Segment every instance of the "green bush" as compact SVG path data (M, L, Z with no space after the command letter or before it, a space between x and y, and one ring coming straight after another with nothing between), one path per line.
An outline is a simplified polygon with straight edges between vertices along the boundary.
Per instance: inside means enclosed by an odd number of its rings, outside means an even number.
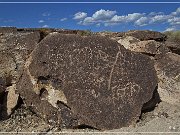
M77 34L83 36L88 36L92 35L92 34L91 30L85 30L81 31L78 31Z
M163 33L167 35L169 41L170 40L180 42L180 31L166 31L168 32Z

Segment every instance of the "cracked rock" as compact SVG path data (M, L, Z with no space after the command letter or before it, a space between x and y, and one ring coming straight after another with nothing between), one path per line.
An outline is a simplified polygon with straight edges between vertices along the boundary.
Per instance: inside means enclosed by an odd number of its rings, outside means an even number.
M142 41L149 40L162 41L166 41L167 37L166 35L159 32L146 30L131 30L129 31L124 33L124 36L131 36L136 38Z
M135 43L140 42L140 40L134 37L130 36L125 36L127 37L122 37L118 40L118 44L119 43L125 47L125 48L130 50L131 48L131 44Z
M159 81L158 84L158 92L160 96L161 100L174 105L180 105L180 56L176 54L172 53L169 52L159 59L156 60L155 65L155 69L156 69Z
M0 36L0 75L1 81L0 88L0 92L3 91L3 94L1 94L1 108L0 112L2 116L2 119L8 118L11 113L12 113L14 109L17 104L19 95L17 94L16 93L16 84L19 80L20 76L21 77L24 65L25 62L28 56L32 51L35 47L39 41L40 37L39 33L35 32L36 33L30 32L17 32L15 28L0 28L0 32L3 32L3 35Z
M133 37L124 37L122 38L117 42L121 44L125 47L125 48L135 52L139 52L149 55L155 55L159 54L157 55L161 54L161 55L170 51L165 45L165 44L158 42L154 41L156 40L141 41L137 41L139 40Z
M172 52L180 55L180 42L176 41L171 41L167 40L165 43L165 44Z
M151 99L156 86L157 86L157 78L153 62L148 56L142 54L138 54L125 49L123 46L114 41L104 37L95 36L83 37L76 35L66 35L55 33L50 33L45 39L41 41L37 47L32 53L26 62L23 75L17 85L17 90L23 98L25 103L35 112L50 123L69 128L77 127L79 125L87 125L95 128L104 130L107 129L115 129L134 124L139 118L143 104L147 102Z

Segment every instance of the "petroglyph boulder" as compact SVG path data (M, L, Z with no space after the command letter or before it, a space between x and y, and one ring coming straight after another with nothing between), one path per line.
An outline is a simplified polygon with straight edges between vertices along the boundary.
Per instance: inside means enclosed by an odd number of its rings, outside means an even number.
M147 102L151 99L154 90L157 85L157 78L153 63L149 57L142 54L135 53L127 50L117 42L104 37L95 36L83 37L76 35L66 35L55 33L50 33L45 39L40 42L38 46L29 57L25 65L25 69L22 77L17 85L17 90L23 98L25 103L30 107L40 116L47 120L49 123L59 125L70 128L80 125L86 125L100 129L113 129L120 128L124 126L128 126L136 122L139 118L143 104Z

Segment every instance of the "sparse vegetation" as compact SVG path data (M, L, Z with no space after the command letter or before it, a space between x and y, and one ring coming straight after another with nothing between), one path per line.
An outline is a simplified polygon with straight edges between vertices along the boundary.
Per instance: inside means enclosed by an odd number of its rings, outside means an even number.
M77 34L83 36L89 36L93 34L91 30L85 30L83 31L78 31Z
M180 31L168 31L163 34L166 34L169 40L173 41L180 42Z

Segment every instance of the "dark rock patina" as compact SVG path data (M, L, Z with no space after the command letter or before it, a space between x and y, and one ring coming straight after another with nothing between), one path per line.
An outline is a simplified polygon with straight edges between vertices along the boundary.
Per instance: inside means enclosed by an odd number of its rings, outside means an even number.
M157 79L153 63L149 57L142 54L134 53L125 49L123 46L112 40L102 37L95 36L83 37L76 35L66 35L55 33L53 33L48 35L45 39L40 42L38 46L33 52L25 64L25 70L17 86L18 91L23 98L26 104L32 108L35 112L53 124L60 124L65 127L74 127L80 125L86 125L101 129L115 129L135 123L139 117L143 104L149 101L157 84Z

